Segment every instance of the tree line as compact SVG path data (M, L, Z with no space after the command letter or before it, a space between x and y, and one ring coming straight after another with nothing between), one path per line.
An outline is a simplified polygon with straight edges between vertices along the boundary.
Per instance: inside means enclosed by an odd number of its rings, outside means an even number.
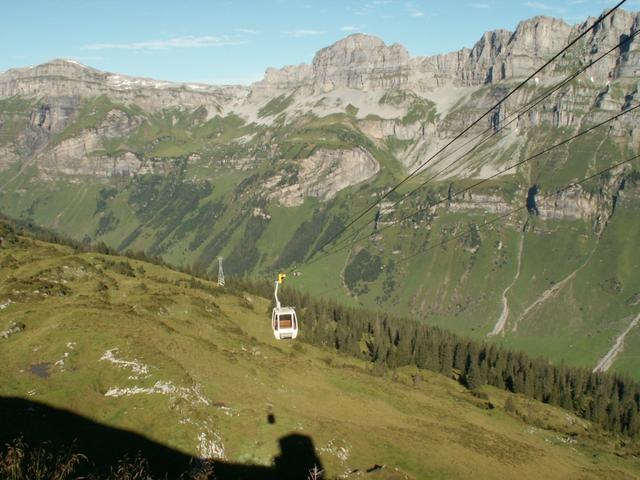
M472 390L486 384L530 397L540 401L566 409L609 430L633 437L640 437L640 383L618 375L592 372L584 368L554 365L541 358L533 358L521 352L514 352L496 345L465 338L435 327L410 319L396 317L384 312L371 312L364 309L347 307L332 300L314 298L308 294L288 288L280 292L282 302L296 306L303 325L300 338L304 341L343 352L391 369L411 365L455 378ZM79 252L92 252L110 255L119 255L163 266L207 280L211 280L205 269L196 267L178 268L168 265L159 257L149 256L142 252L119 252L105 245L79 242L47 229L0 215L0 246L18 233L40 240L68 246ZM245 291L268 298L272 298L273 286L270 281L236 277L227 278L226 290L238 293Z
M640 435L640 383L618 375L592 372L584 368L554 365L542 358L533 358L521 352L511 351L494 344L472 340L414 320L397 317L384 313L343 306L335 301L315 298L305 293L288 288L279 293L283 304L296 305L301 323L301 339L315 345L328 347L392 369L410 365L456 378L468 388L474 390L486 384L566 409L611 431L634 437ZM235 292L246 291L269 298L274 291L271 282L240 278L229 278L226 287Z

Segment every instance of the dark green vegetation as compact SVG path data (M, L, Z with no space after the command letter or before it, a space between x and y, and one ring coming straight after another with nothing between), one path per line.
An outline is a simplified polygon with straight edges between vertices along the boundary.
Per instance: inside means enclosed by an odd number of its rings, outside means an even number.
M299 305L307 327L304 339L318 345L334 347L339 351L353 355L389 369L410 365L440 373L449 377L453 374L472 391L487 384L564 408L607 429L633 437L640 435L640 384L629 379L565 366L554 366L544 359L533 359L522 353L515 353L496 346L459 337L448 332L406 319L343 307L335 303L315 299L305 294L290 292L283 300L285 304ZM267 296L270 288L269 283L261 287L251 282L233 279L230 286L255 292Z
M282 112L294 102L294 94L288 95L288 96L284 94L271 100L263 107L259 110L258 115L260 117L265 117L269 116L276 115Z
M298 302L301 315L301 342L274 341L269 326L269 300L239 291L240 287L261 288L238 282L223 290L212 282L136 259L91 252L88 245L66 246L42 242L3 222L0 234L0 281L0 324L21 321L26 329L0 341L4 380L0 385L0 419L3 425L0 440L3 444L24 433L26 458L41 455L43 467L82 454L77 472L94 464L95 475L107 475L115 469L149 468L157 479L165 469L178 472L190 456L213 457L213 474L219 478L287 478L283 471L300 479L300 465L320 462L327 479L338 478L479 478L634 478L640 470L636 440L606 431L572 413L483 383L481 361L477 380L473 369L450 371L468 384L404 363L406 346L403 328L416 328L426 334L422 347L427 368L439 369L440 353L431 350L446 338L461 346L461 339L435 329L406 322L396 329L395 320L310 299L285 287L282 291L288 302ZM373 363L365 352L389 335L402 335L378 350L381 357ZM41 445L48 438L60 445L78 437L77 445L69 451ZM634 389L631 383L620 384L605 374L593 378ZM514 355L514 366L526 366L526 356ZM356 332L353 327L369 325L381 330ZM118 448L103 449L106 439ZM2 461L11 458L3 446ZM147 461L136 459L136 447ZM57 290L44 289L51 284L64 288ZM469 354L477 344L467 341Z

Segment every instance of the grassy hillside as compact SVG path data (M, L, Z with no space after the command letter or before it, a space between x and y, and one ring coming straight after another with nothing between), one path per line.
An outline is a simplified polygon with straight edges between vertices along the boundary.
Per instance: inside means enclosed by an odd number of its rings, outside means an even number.
M269 329L269 300L224 291L213 284L156 265L93 253L78 253L69 248L13 235L3 228L0 252L0 327L22 322L26 329L0 340L0 360L3 365L2 397L20 397L68 410L105 425L137 432L154 441L193 456L225 458L228 462L267 465L280 454L279 441L292 433L308 436L328 478L353 478L376 465L385 465L370 474L374 478L631 478L640 475L637 444L603 431L568 412L490 388L475 396L454 381L438 375L409 368L390 371L304 343L305 325L301 318L301 342L277 342Z

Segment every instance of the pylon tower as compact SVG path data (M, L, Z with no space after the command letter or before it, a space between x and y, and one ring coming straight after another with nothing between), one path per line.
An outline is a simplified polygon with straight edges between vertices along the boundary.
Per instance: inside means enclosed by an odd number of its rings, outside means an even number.
M225 284L224 274L222 262L223 258L222 257L218 257L219 266L218 273L218 278L217 282L219 286L224 286Z

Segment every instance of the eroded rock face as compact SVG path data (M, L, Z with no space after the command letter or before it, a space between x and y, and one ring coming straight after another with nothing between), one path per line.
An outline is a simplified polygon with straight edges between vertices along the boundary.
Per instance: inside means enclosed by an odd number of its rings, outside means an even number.
M83 98L107 95L116 102L134 102L145 109L156 110L163 108L178 106L194 108L205 106L208 110L217 111L221 105L229 103L248 94L248 88L239 86L221 87L199 84L179 84L142 78L138 78L104 72L82 65L75 61L59 59L36 66L9 70L0 74L0 98L9 98L13 96L38 97L63 97Z
M120 110L112 109L107 115L104 121L97 128L85 129L78 134L63 140L52 148L38 156L38 163L42 169L72 175L89 175L101 177L110 176L117 174L128 174L137 172L141 165L140 161L134 154L127 152L115 158L107 157L104 153L104 139L127 136L140 125L140 120Z
M365 90L400 88L408 82L410 67L410 58L406 49L398 43L388 46L380 39L371 35L355 34L347 37L326 48L321 49L315 56L313 60L313 73L314 87L317 92L326 92L338 87L342 87Z
M599 201L599 197L586 194L580 189L575 189L570 191L564 192L553 197L542 199L538 202L539 216L544 219L564 219L568 220L585 219L594 217L602 207Z
M104 141L116 137L126 138L142 121L115 109L98 128L83 128L61 141L58 135L73 122L86 99L105 94L114 103L134 104L146 113L180 105L186 110L204 106L208 117L236 113L246 121L269 126L275 116L259 117L260 107L283 94L288 102L282 111L287 121L310 112L318 104L317 116L345 112L349 105L353 108L354 126L380 146L388 145L387 140L397 140L392 154L409 169L425 160L509 91L509 84L499 82L528 75L593 22L593 18L573 27L555 18L537 17L521 22L514 32L499 30L488 32L471 48L432 57L411 57L402 45L387 45L377 37L355 33L318 52L310 64L267 70L264 80L249 87L220 87L192 84L177 84L103 72L61 59L30 68L11 70L0 74L0 99L21 95L33 104L24 121L24 129L9 145L0 145L0 170L25 159L33 160L49 175L57 174L106 176L162 172L165 159L139 158L132 152L106 156ZM542 124L573 129L605 120L638 100L638 80L640 76L640 41L638 37L540 106L521 116L505 132L503 141L495 149L496 154L524 138L528 129ZM346 186L360 181L378 171L377 163L362 149L332 151L320 149L311 157L300 161L296 180L282 179L292 195L284 203L300 202L304 194L327 199ZM640 26L640 14L618 11L578 45L575 52L559 60L549 72L541 72L539 81L552 83L561 74L600 55ZM254 150L243 150L241 141L234 156L219 155L213 159L221 164L251 171L261 160L279 161L279 151L276 142L258 156ZM507 117L541 90L522 89L496 110L481 128L499 129ZM636 146L640 140L638 111L612 123L609 134ZM408 99L434 99L434 113L426 123L423 112L408 116L413 102L387 103L380 101L389 92L409 92ZM462 166L453 174L462 177L490 175L498 166L488 161L486 171ZM499 206L490 200L485 206L490 212ZM339 166L352 163L353 173ZM570 212L566 208L556 207L557 211ZM0 116L0 132L4 119Z
M341 190L349 186L359 183L372 177L379 171L380 167L378 163L369 152L361 148L350 150L337 150L319 149L311 156L301 160L297 182L284 187L277 187L277 180L269 184L276 189L270 196L276 199L284 206L296 206L302 204L306 196L319 198L324 201L332 199Z
M312 65L289 66L280 70L268 69L264 80L254 85L254 89L269 90L303 87L316 94L339 88L350 88L364 90L376 90L407 87L419 91L427 91L451 84L458 86L476 86L494 83L514 78L523 78L531 74L595 21L594 17L572 27L560 19L539 16L521 22L514 32L501 29L485 33L472 48L464 48L455 52L427 57L410 57L405 48L397 44L388 46L380 39L371 35L353 34L319 51L313 59ZM568 56L560 58L556 64L540 73L541 77L552 75L571 65L578 58L584 65L619 43L625 36L629 36L640 24L640 14L623 11L617 11L591 32L577 49ZM640 74L640 39L634 38L626 46L597 65L590 74L596 81L620 78L637 78Z
M433 125L424 125L420 122L405 124L395 120L385 119L380 119L368 120L366 119L359 122L359 127L368 137L376 139L383 139L389 136L393 136L400 140L412 140L419 136L424 136L429 131L433 129Z
M508 203L504 198L498 195L478 194L464 194L450 202L448 209L454 212L461 212L476 211L484 213L499 214L504 214L513 209L513 206Z

